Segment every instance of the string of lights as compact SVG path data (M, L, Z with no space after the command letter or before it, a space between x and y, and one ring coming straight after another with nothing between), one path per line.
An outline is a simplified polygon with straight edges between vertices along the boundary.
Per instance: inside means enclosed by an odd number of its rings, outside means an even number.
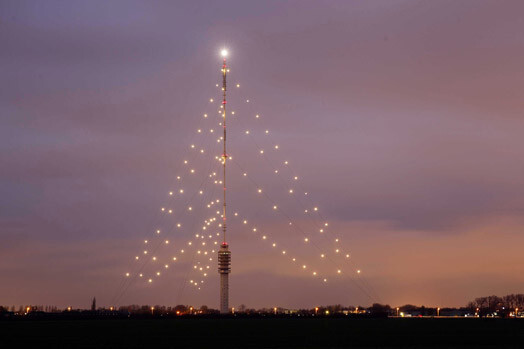
M321 220L320 224L316 219L313 223L321 234L326 232L333 237L333 245L341 241L340 237L333 234L327 229L328 223L321 213L317 206L315 206L311 209L306 208L307 206L300 200L298 195L291 195L304 210L305 215L316 213ZM371 286L361 277L361 270L356 268L349 257L350 253L345 253L347 262L355 271L362 283L362 287L367 289L369 293L375 293ZM273 173L277 175L282 171L273 165L268 156L263 156L263 157L269 165ZM253 142L259 150L258 151L260 155L268 154L256 141L254 138ZM297 182L300 187L299 178L295 173L290 177L295 183L295 186ZM335 245L334 250L335 254L344 254L341 248ZM272 147L275 151L281 149L277 142L271 142L276 145ZM282 162L285 168L291 169L289 165L289 161L286 160ZM249 115L255 115L255 120L260 120L261 118L259 113L252 113ZM295 190L290 185L288 190L289 194L294 194ZM273 133L269 133L269 129L265 129L264 134L269 136L270 139ZM247 135L253 135L254 133L247 129L243 132ZM306 198L311 198L307 191L301 190ZM257 184L259 194L263 190ZM325 258L326 254L322 252L321 257ZM277 209L277 205L273 205L273 209ZM321 235L327 239L326 233ZM282 181L282 177L278 176L281 181ZM243 176L247 176L246 171ZM379 298L375 294L374 298ZM236 118L241 120L241 118Z
M146 258L142 258L143 263L139 265L137 271L133 273L129 272L125 272L125 278L118 288L113 303L114 305L117 299L121 298L121 297L133 282L138 278L144 278L144 273L142 271L151 259ZM205 147L200 147L197 154L190 154L187 158L191 160L184 160L182 166L187 166L190 162L194 160L198 153L201 154L207 154L205 151ZM201 133L202 127L202 122L200 121L198 125L196 135L190 140L191 144L189 148L194 150L196 148L194 140L197 135ZM173 208L167 208L163 206L159 213L172 215L176 210ZM183 205L190 211L192 210L191 202L195 198L196 193ZM174 188L176 183L181 183L183 176L178 175L172 186ZM204 192L202 186L206 178L205 176L199 187L198 194L202 195ZM153 237L149 236L143 240L145 244L149 244ZM159 235L161 230L155 228L153 238ZM171 198L175 197L175 190L170 190L168 193ZM209 160L204 163L208 163L210 168L215 164ZM180 223L173 223L178 229L182 228ZM184 194L184 188L180 188L177 193ZM189 174L195 174L195 169L190 169ZM141 260L138 254L134 258L135 261ZM145 278L150 283L154 280L151 278ZM155 254L161 244L157 244L158 248L155 248L154 252ZM204 114L203 120L207 120L207 114ZM167 245L170 241L165 239L164 243ZM144 255L148 254L149 250L144 250ZM157 217L157 223L154 224L158 226L158 214ZM166 215L160 215L161 219ZM159 277L159 271L155 274ZM177 256L172 258L176 260ZM152 258L156 260L156 256ZM210 139L206 138L207 142ZM211 173L209 176L212 177Z
M262 186L240 165L239 161L233 161L240 171L240 178L246 179L254 186L259 197L263 197L269 204L266 209L278 214L288 222L290 230L300 234L304 245L313 246L317 251L320 261L325 260L334 265L335 269L327 274L322 273L311 261L302 260L277 237L264 232L264 229L251 224L249 229L260 237L258 241L269 246L294 265L302 272L307 271L327 284L329 275L347 277L364 293L371 299L377 298L371 287L361 276L361 271L354 266L349 254L342 250L340 237L329 229L329 224L317 206L312 203L310 194L303 189L298 176L287 159L278 161L280 165L276 167L271 157L281 151L281 145L273 140L273 133L266 127L260 128L261 113L245 113L233 110L226 115L232 116L229 127L246 122L245 116L254 115L253 120L259 123L253 129L242 125L243 133L256 148L258 154L266 164L265 168L278 177L279 191L285 192L295 202L294 207L300 209L306 219L295 219L293 213L285 208L265 188L275 189L276 185ZM214 190L218 186L223 186L225 191L225 179L219 179L217 174L219 166L224 166L227 160L232 161L232 156L225 153L225 134L218 137L216 127L225 127L225 94L223 103L217 109L217 113L204 113L187 148L191 153L182 164L185 175L176 176L176 184L168 193L169 198L175 201L160 207L161 217L187 216L192 214L196 216L207 209L212 210L221 203L220 199L212 199ZM217 251L206 246L208 239L212 245L217 245L219 233L207 234L209 230L225 228L220 219L225 220L225 211L216 210L212 215L202 219L203 224L199 232L186 242L185 248L179 250L179 254L171 257L173 262L178 260L190 250L194 250L188 270L179 290L178 299L187 285L191 285L193 290L200 290L204 285L204 279L209 276L210 262L214 261L211 255ZM152 237L144 239L144 244L150 246L156 241L155 247L151 250L144 249L143 255L153 257L143 258L137 255L134 260L141 261L135 271L125 273L125 278L119 288L118 301L136 279L145 279L149 285L164 273L157 269L151 276L142 271L151 261L169 270L170 262L159 263L162 257L156 255L159 249L170 244L169 240L160 238L161 230L156 230ZM182 204L180 200L190 189L190 184L182 185L184 178L190 178L199 174L203 176L203 180L191 196ZM354 277L351 272L345 272L337 260L342 255L343 259L359 278ZM234 217L247 228L248 217L235 212ZM300 221L313 228L320 234L312 234L309 228L302 227ZM269 142L271 146L261 147L257 139ZM224 146L223 152L210 146L209 143ZM253 106L251 98L243 98L243 104ZM206 162L210 164L208 170L199 170ZM331 253L326 253L325 242L330 244ZM181 223L172 223L174 228L181 229ZM210 97L209 103L212 107L215 103L215 99ZM200 197L200 204L192 203L196 197ZM240 89L240 84L236 83L236 88ZM225 83L221 90L225 92Z

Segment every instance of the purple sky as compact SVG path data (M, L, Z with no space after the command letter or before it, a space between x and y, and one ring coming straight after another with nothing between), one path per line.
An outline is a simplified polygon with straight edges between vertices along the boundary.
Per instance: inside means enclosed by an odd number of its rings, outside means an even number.
M188 171L181 163L191 155L198 174L207 171L205 159L191 154L190 142L201 142L195 131L217 120L203 120L202 113L218 114L208 98L219 99L220 47L230 48L230 108L235 111L228 137L230 155L244 168L304 227L313 225L286 196L291 176L275 176L267 165L289 160L310 198L299 203L318 205L354 264L343 271L364 271L356 283L330 275L328 285L302 271L231 217L230 239L233 256L230 305L304 307L334 303L365 305L377 300L394 306L406 303L461 306L476 296L523 292L524 167L520 156L524 145L523 101L524 5L521 1L474 1L233 1L211 2L131 1L2 1L0 5L0 163L0 305L50 304L87 308L95 295L101 305L112 305L125 272L136 270L134 259L157 228L170 235L171 244L157 254L167 259L193 236L192 224L199 226L207 214L162 217L159 207L174 205L166 192L178 188L174 177ZM318 258L321 251L333 252L329 244L315 232L318 249L302 244L301 237L287 228L287 219L271 210L268 201L260 201L237 167L231 164L230 210L247 214L265 232L313 266L329 273L346 261L326 264ZM118 299L118 303L218 305L218 280L214 261L205 284L199 292L186 285L194 277L189 255L149 285L138 280ZM220 154L217 135L212 135L206 154ZM188 198L198 183L196 179L185 187ZM177 221L184 221L184 230L171 229ZM257 157L262 147L271 163ZM355 283L373 289L363 293ZM262 134L271 129L271 142ZM270 151L277 141L281 149Z

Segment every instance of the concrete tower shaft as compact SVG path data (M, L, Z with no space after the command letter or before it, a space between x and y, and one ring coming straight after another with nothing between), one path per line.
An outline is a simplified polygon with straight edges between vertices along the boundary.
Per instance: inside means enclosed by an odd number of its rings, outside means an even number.
M231 253L229 250L227 243L223 243L218 253L218 269L220 276L220 311L223 315L229 313L229 282L228 277L231 270Z

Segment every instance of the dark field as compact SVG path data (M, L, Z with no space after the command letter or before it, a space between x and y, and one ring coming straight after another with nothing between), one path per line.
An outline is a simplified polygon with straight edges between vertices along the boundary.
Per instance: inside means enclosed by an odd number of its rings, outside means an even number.
M0 321L0 348L28 347L81 348L208 348L225 347L228 341L230 348L368 348L377 347L490 348L524 348L524 321L520 319L415 319L358 319L336 318L235 318L231 319L181 318L179 319L115 319L81 320L26 320Z

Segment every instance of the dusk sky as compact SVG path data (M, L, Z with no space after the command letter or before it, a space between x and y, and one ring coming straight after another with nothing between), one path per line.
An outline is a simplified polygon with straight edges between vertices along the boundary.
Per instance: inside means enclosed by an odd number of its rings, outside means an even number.
M256 307L312 307L321 304L368 305L376 301L392 305L464 306L475 297L523 292L524 258L524 135L523 99L524 83L524 2L514 1L4 1L0 5L0 305L42 304L88 308L94 296L100 305L146 304L218 306L218 276L215 260L210 263L209 276L199 292L184 284L192 277L194 257L181 258L151 284L138 279L117 298L125 272L136 273L135 256L144 251L144 239L171 239L157 254L167 260L191 239L207 213L187 213L181 203L172 216L161 215L160 208L178 205L167 193L180 188L175 176L190 177L182 162L190 157L198 175L207 173L206 160L191 152L190 144L208 144L206 155L220 155L220 145L207 126L218 120L216 100L220 100L220 49L229 48L229 108L233 112L227 146L232 157L229 211L243 214L279 244L276 249L231 217L229 238L232 254L230 305ZM284 209L307 230L312 223L285 195L293 180L283 170L276 176L269 164L280 164L287 159L307 194L294 204L318 206L344 251L351 253L351 266L319 259L320 252L333 253L333 247L311 227L317 248L302 243L303 237L287 228L288 219L280 214ZM279 203L279 212L272 212L270 202L261 200L242 176L243 168ZM279 245L284 245L308 264L307 273L283 257ZM328 274L329 283L311 277L309 265ZM330 274L340 266L357 281ZM187 196L199 186L196 179L184 186ZM201 141L196 131L201 126L211 142ZM215 116L204 121L203 113ZM270 129L271 139L262 134Z

